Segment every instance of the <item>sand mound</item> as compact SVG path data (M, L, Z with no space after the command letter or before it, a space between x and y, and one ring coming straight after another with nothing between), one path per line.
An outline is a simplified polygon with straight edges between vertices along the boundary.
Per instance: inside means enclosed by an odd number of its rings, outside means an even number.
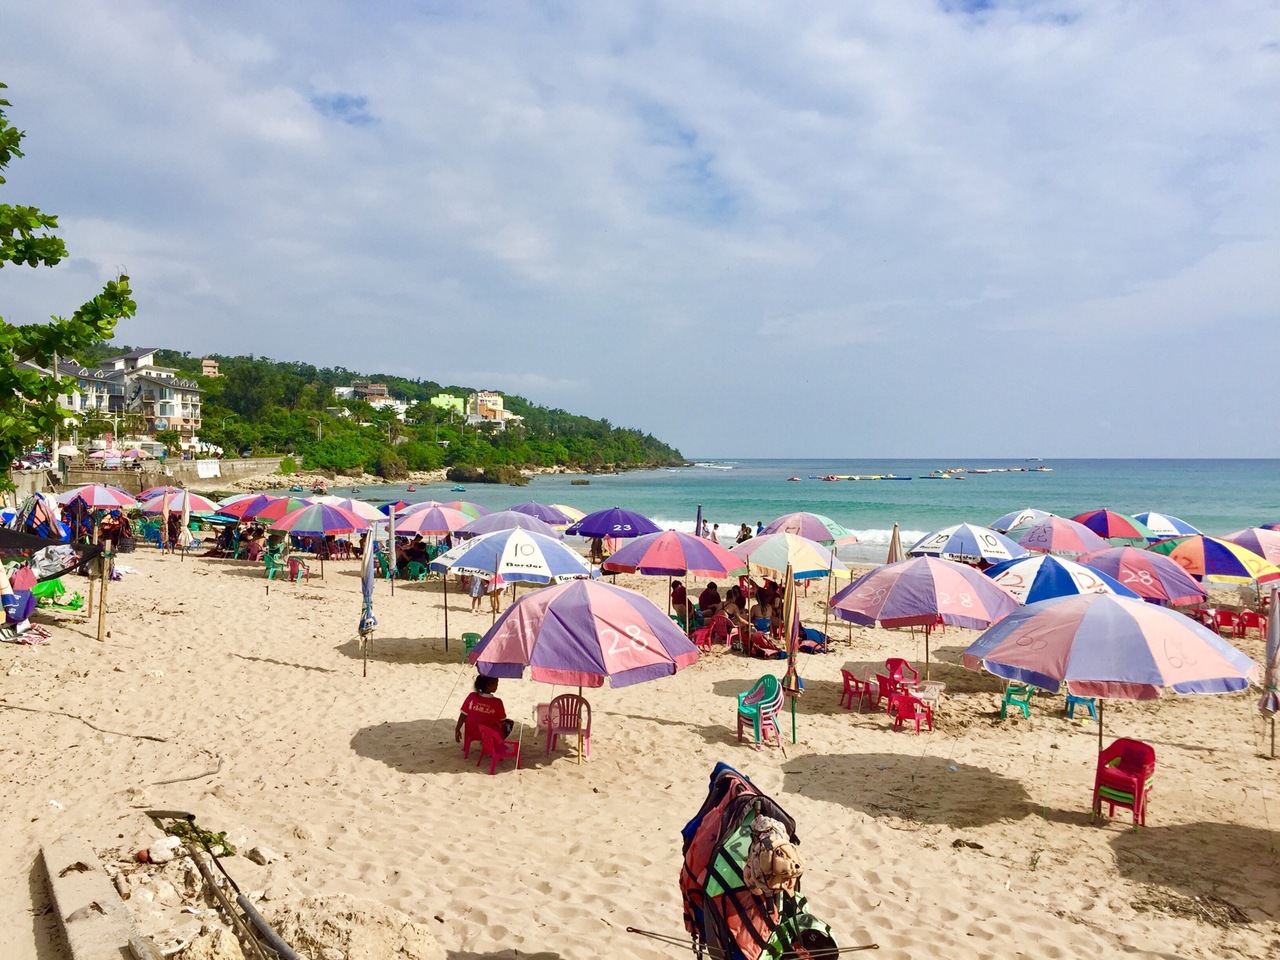
M445 953L425 924L412 922L402 911L378 902L358 899L343 895L310 898L293 904L285 904L271 915L270 921L277 932L300 955L319 960L339 960L339 952L345 960L444 960Z

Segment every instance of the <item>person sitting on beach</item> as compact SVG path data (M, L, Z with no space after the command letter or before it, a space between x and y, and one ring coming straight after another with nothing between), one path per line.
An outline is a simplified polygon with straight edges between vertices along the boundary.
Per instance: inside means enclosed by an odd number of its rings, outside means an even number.
M781 629L781 619L777 614L773 605L757 594L756 600L748 612L748 618L754 626L768 620L768 633L776 637Z
M751 530L746 523L741 523L739 531L735 543L740 544L745 542L753 537Z
M507 718L503 701L495 696L498 685L498 679L477 674L474 684L474 692L468 695L463 704L455 729L455 742L461 742L465 724L469 717L473 723L499 731L504 739L510 734L514 726L514 722Z
M416 562L426 565L428 558L425 543L421 534L416 534L405 550L405 554L408 562Z
M704 618L708 617L719 610L722 600L716 583L712 580L699 596L698 607Z

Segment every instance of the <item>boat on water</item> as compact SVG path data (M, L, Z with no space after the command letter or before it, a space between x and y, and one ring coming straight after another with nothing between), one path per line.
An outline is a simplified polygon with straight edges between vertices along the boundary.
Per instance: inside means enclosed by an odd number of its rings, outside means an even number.
M318 483L312 486L312 493L316 495L328 495L328 488L326 484Z
M1041 465L1035 468L1033 472L1052 472L1053 468Z
M466 492L466 487L459 485L457 485L451 488L451 492Z
M786 478L788 482L798 482L802 480L802 478L797 476L793 476Z
M407 492L416 492L416 486L410 483L406 488Z
M574 479L570 481L571 485L590 485L590 480L586 479Z
M302 492L303 488L299 485L294 485L288 489L292 492Z
M936 471L918 478L923 479L956 480L966 480L967 478L964 474L960 474L945 472L936 472Z
M728 470L732 470L733 466L729 464L724 464L708 462L695 462L694 466L711 469Z

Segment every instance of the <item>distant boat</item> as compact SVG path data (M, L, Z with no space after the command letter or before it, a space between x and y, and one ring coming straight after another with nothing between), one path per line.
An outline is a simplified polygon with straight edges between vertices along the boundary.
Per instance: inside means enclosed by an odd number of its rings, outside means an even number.
M289 488L291 492L302 492L303 488L299 485L295 485Z
M460 485L457 485L451 488L452 492L466 492L466 488Z
M708 462L695 462L694 466L705 468L725 470L733 470L732 466L728 464L723 464Z
M802 478L798 476L791 476L786 479L790 482L797 482L802 480Z
M1034 457L1026 458L1025 462L1042 462L1044 458Z
M590 485L590 480L586 479L574 479L570 481L571 485Z
M406 488L407 492L416 492L416 488L413 484L409 484Z

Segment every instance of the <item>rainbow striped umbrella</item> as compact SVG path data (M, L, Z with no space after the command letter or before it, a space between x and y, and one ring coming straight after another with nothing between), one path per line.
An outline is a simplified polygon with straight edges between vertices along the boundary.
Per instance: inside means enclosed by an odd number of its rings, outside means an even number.
M1156 553L1165 555L1177 563L1190 575L1201 579L1205 577L1240 582L1254 580L1260 583L1280 579L1280 568L1250 550L1231 542L1199 534L1192 536L1164 540L1151 545L1148 549Z
M1072 520L1083 525L1104 539L1148 540L1153 538L1152 531L1139 521L1107 509L1103 508L1076 515Z
M484 507L474 502L462 500L456 500L458 501L446 502L444 506L457 510L474 519L488 515L492 512Z
M371 526L370 522L342 508L327 504L307 504L274 520L269 527L271 531L300 536L325 536L367 531Z
M1225 535L1221 539L1245 548L1261 556L1270 563L1280 566L1280 531L1272 530L1258 527L1252 527Z
M311 500L305 498L285 497L269 498L270 502L248 509L241 515L242 519L255 519L261 522L268 522L278 520L287 514L308 506L313 505Z

